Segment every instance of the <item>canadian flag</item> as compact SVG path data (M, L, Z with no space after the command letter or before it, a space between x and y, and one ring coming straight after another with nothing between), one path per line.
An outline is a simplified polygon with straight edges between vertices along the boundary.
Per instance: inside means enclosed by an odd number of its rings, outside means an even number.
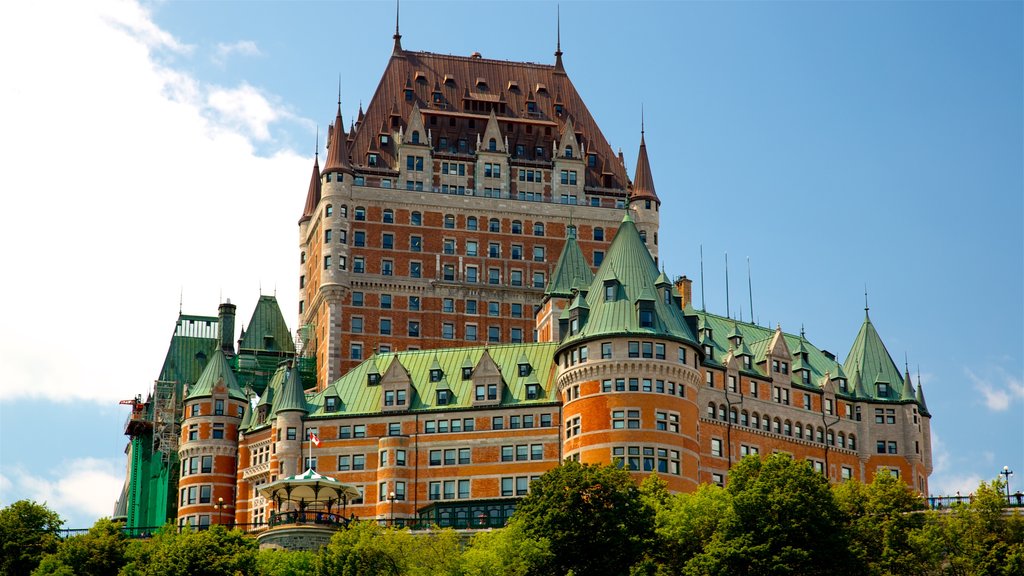
M315 446L319 447L320 443L320 440L318 436L311 430L307 433L309 433L309 439Z

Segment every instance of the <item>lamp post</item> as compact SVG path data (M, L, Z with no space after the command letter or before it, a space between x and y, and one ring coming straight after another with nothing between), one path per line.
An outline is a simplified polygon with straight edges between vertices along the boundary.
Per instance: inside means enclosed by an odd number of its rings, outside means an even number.
M1006 492L1007 504L1010 505L1010 494L1009 477L1013 475L1013 471L1009 469L1009 466L1004 466L1000 474L1000 475L1004 476L1005 480Z
M390 503L390 524L393 528L394 518L394 505L396 497L396 493L393 491L391 491L388 496Z
M223 525L223 519L222 514L224 505L224 501L222 497L218 497L216 507L218 511L218 524Z

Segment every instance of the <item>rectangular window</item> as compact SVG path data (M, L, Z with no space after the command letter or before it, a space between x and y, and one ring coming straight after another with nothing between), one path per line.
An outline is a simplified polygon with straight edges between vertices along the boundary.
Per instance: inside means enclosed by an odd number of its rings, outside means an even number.
M721 457L723 453L722 450L722 439L712 438L711 441L711 454L717 457Z

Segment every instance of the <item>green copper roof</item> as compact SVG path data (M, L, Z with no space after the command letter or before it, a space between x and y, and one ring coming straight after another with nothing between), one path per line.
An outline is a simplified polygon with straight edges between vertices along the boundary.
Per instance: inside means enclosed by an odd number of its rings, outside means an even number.
M696 340L675 300L670 298L668 303L655 286L660 274L653 258L641 238L631 217L627 212L587 293L586 302L590 311L585 321L581 317L581 325L578 332L569 336L563 341L564 345L601 337L630 334L662 337L696 344ZM641 327L638 309L641 305L650 306L653 311L653 326ZM616 296L611 300L606 299L606 286L614 286ZM662 291L671 289L665 286Z
M248 398L245 403L243 415L242 419L239 425L239 430L244 431L242 432L248 431L252 423L252 407L251 402Z
M567 237L560 256L545 292L545 296L570 297L574 291L589 286L593 279L593 273L582 252L576 240L576 231L574 226L569 226Z
M239 350L274 351L289 353L295 353L294 343L275 296L261 295L248 325L241 340Z
M229 398L245 401L246 397L238 385L234 374L221 349L216 349L196 383L190 387L186 400L203 397L210 397L219 383L223 382L226 387Z
M901 391L901 399L915 399L915 393L910 376L909 371L905 371L903 381L903 385Z
M158 380L167 382L194 383L199 379L209 359L219 347L219 339L217 333L218 317L179 315Z
M297 367L293 367L288 370L280 389L280 395L274 399L274 413L278 414L285 411L295 411L308 412L307 402L303 390L302 381Z
M486 351L500 368L505 390L500 402L500 406L549 404L558 401L558 393L554 381L553 356L557 345L553 343L528 343L466 348L458 348L377 354L372 357L385 376L393 362L400 361L408 373L412 383L412 393L409 399L409 409L415 411L446 410L472 407L474 397L473 380L463 380L461 369L467 357L476 367ZM310 400L312 417L380 413L383 385L368 385L367 378L370 362L366 361L357 366ZM436 392L439 388L451 390L449 405L436 406ZM518 376L518 363L524 356L533 368L530 375L523 377ZM339 397L340 410L329 413L324 411L326 397ZM538 383L542 389L537 399L527 399L526 388L527 383ZM441 382L430 382L431 368L440 368L444 374Z
M859 377L862 385L870 392L876 392L876 383L889 383L890 394L884 399L897 400L915 400L911 397L902 397L903 379L899 373L897 368L866 312L864 321L847 357L844 364L844 368L851 378Z
M921 383L919 377L916 394L916 400L920 410L922 414L926 416L930 416L925 400L923 389L923 384Z

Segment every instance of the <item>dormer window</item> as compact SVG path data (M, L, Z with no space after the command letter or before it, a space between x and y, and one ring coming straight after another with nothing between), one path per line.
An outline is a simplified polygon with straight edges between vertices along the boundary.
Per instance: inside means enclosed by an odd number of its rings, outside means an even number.
M844 393L848 393L848 384L846 379L839 379L839 383L838 386L840 391Z
M496 139L492 138L490 138L488 144L488 151L496 151L497 147L497 143Z
M536 102L531 101L527 101L527 112L530 113L536 113L537 111L537 106Z
M640 328L654 328L654 320L655 316L654 311L653 302L647 301L642 301L637 304L638 310L638 320Z
M379 142L381 146L387 146L389 143L390 139L389 135L385 134L381 134L379 137Z
M713 350L712 346L708 345L706 345L702 348L704 349L704 353L707 359L713 359Z
M462 378L463 380L467 380L471 379L472 375L473 368L471 367L463 367L462 370Z
M443 101L443 97L441 92L435 91L432 95L433 102L436 104L441 104Z
M612 302L616 300L617 296L617 281L605 281L605 302Z
M539 398L540 394L540 386L537 384L528 384L526 387L526 400L535 400Z
M554 109L556 116L560 116L563 114L564 110L563 106L560 104L554 104Z
M437 405L441 406L450 404L451 397L450 390L445 389L441 389L436 391L436 395Z
M784 374L788 374L789 372L789 366L788 362L781 362L781 373Z
M570 145L565 148L565 157L570 159L573 158L573 149Z
M414 92L411 88L407 88L404 92L406 101L412 101L414 98Z
M429 374L430 382L438 382L442 379L443 373L442 369L437 368L435 369L431 369Z
M744 368L748 370L752 368L752 358L749 356L743 356L743 364Z
M876 387L877 397L888 397L890 388L888 383L878 383Z
M378 166L379 160L379 155L372 153L367 155L367 162L368 166L374 167ZM381 136L382 140L388 138L385 136Z
M804 384L810 384L810 371L805 369L801 371L801 382Z
M369 373L367 379L368 385L376 385L380 383L380 373Z
M411 142L414 144L418 144L420 141L420 135L419 131L413 131L411 135Z
M339 398L334 396L330 396L325 398L325 412L337 412L339 403Z
M671 306L672 304L672 288L666 288L663 290L664 302L665 304Z
M527 376L531 373L532 369L530 364L522 363L524 364L518 364L518 376L523 377Z

